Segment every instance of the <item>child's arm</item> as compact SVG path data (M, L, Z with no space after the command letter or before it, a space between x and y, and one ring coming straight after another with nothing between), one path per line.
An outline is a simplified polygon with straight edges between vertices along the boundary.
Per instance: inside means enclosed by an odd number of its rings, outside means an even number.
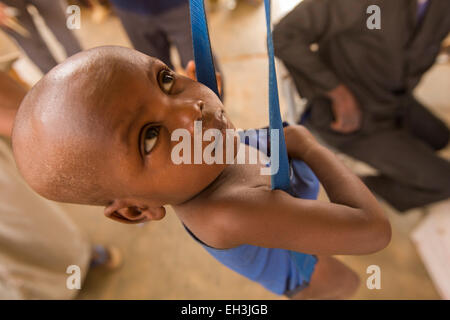
M384 219L384 215L383 211L375 198L372 194L356 175L355 175L340 161L336 157L332 152L318 143L310 132L303 126L298 125L296 126L290 126L285 129L288 153L291 158L303 160L314 172L325 189L331 202L363 210L370 216L375 219Z
M315 173L328 194L331 203L314 200L306 200L295 198L283 191L260 188L238 191L231 201L220 205L219 210L217 224L222 229L216 243L211 245L225 247L235 246L246 243L266 247L283 248L302 252L322 255L345 254L366 254L380 250L389 244L391 233L390 225L376 199L361 181L338 160L333 153L318 144L310 133L302 126L292 126L285 129L288 152L291 157L305 161Z

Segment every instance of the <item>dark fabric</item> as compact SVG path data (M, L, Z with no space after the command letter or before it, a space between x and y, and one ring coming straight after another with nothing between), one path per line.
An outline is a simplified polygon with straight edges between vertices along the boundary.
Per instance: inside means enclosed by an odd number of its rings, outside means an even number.
M364 112L370 114L366 126L378 128L378 121L383 128L387 119L391 119L396 114L399 101L403 95L411 93L425 71L433 64L440 49L440 44L450 31L450 0L431 0L421 22L417 24L417 0L304 0L281 20L274 28L273 36L276 55L283 61L290 73L302 97L310 99L321 95L342 83L348 86L357 98ZM381 29L368 30L366 23L369 16L366 11L370 5L378 5L381 10ZM319 48L317 52L311 51L310 45L317 42Z
M330 124L333 120L330 101L325 98L317 98L307 105L310 113L304 124L320 136L325 142L350 156L367 163L378 170L380 175L362 178L368 187L398 210L402 211L430 204L450 197L450 163L437 155L436 151L445 147L449 141L450 134L446 125L419 103L411 97L404 100L390 126L380 130L368 133L360 132L348 135L338 134L330 129Z
M429 0L426 0L422 2L418 2L417 9L417 20L419 24L422 20L427 10L429 4Z
M365 178L366 185L400 211L447 199L450 195L450 163L434 153L448 144L449 130L445 124L412 98L412 92L426 70L432 66L439 51L441 43L450 31L450 0L429 0L425 7L418 7L417 0L304 0L280 21L274 28L275 53L284 63L289 71L301 96L309 100L306 125L321 136L323 140L341 151L378 169L379 176ZM340 84L344 84L354 93L362 112L362 125L360 131L350 134L341 134L331 130L330 124L333 120L330 101L324 97L326 92ZM378 5L381 11L381 29L370 30L367 26L367 8L371 5ZM314 43L318 44L319 50L314 53L309 47Z
M112 4L122 9L138 13L145 14L158 14L164 12L181 5L189 3L188 0L110 0Z
M127 34L135 49L141 52L159 59L165 63L169 68L173 68L173 64L171 60L170 49L171 45L175 46L179 54L182 67L186 67L188 62L194 59L191 31L189 9L189 4L185 1L186 3L172 8L164 12L157 14L142 14L126 10L116 7L115 12L120 19ZM222 91L221 98L223 102L225 94L224 89L225 77L222 71L219 62L213 54L215 69L221 73L222 81Z
M116 8L116 12L122 23L135 49L148 55L153 56L161 60L171 68L174 68L170 58L170 45L173 44L177 49L179 53L182 65L186 66L189 61L194 59L193 53L191 31L190 31L189 8L188 3L163 13L156 15L147 14L145 15L129 11Z
M66 26L66 17L60 2L56 2L53 0L1 0L5 4L17 8L21 14L18 17L19 22L30 32L31 38L25 38L15 32L3 27L2 30L12 37L44 74L54 67L57 63L48 48L46 44L40 35L30 15L27 10L27 5L31 4L35 6L45 21L46 24L66 51L68 57L82 50L78 41L72 33Z

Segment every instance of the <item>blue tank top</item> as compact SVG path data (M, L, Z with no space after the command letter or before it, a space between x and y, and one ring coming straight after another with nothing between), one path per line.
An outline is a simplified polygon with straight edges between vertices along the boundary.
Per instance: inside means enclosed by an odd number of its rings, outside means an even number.
M283 249L267 248L245 244L231 249L215 249L205 244L200 240L186 228L190 235L198 242L216 259L224 265L253 281L257 282L273 293L290 295L292 293L302 289L308 285L318 259L315 256ZM291 188L287 191L294 197L306 199L316 199L319 191L319 182L313 172L304 162L297 160L290 160L290 172ZM256 148L268 156L268 141L260 135L261 130L251 130L241 134L241 142ZM248 138L244 140L244 135Z

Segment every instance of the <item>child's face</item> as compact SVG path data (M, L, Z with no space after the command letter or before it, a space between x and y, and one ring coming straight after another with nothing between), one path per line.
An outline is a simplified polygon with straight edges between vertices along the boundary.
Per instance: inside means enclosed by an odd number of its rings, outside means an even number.
M21 106L13 138L15 156L20 170L31 186L41 194L53 200L97 204L82 195L93 193L104 195L98 203L108 204L105 213L109 217L124 222L139 222L145 220L162 218L165 204L180 204L194 197L216 179L226 166L221 164L175 164L171 158L172 148L180 142L171 140L171 134L178 129L186 129L190 134L193 147L194 121L202 121L203 131L212 128L220 129L224 137L226 128L235 128L224 113L223 106L218 97L207 87L186 77L176 74L160 61L133 50L122 48L103 48L76 55L47 75L30 93ZM63 183L69 194L64 195L57 183ZM76 192L78 186L83 186L85 191ZM56 175L55 179L50 180L49 175ZM211 142L202 142L204 147Z
M234 128L224 113L223 105L217 96L202 84L175 73L159 60L147 57L146 61L134 72L124 73L119 81L115 81L112 91L114 95L111 99L114 103L105 114L105 120L110 123L106 127L113 128L109 141L115 144L104 150L104 154L113 157L116 161L109 161L111 177L117 187L126 189L128 194L138 201L142 201L141 207L151 206L158 207L167 204L179 204L192 198L211 183L225 169L224 165L188 164L175 164L171 158L172 149L179 141L172 141L171 136L176 129L186 129L194 138L194 121L202 121L203 131L212 128L219 129L225 138L225 129ZM192 147L191 152L193 157L194 151Z

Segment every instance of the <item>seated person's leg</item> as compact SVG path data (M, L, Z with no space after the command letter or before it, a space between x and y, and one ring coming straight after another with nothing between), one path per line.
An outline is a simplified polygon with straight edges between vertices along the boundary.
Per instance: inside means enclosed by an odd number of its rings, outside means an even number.
M429 204L443 200L449 197L449 190L436 191L423 189L409 186L395 180L385 175L377 175L375 176L368 176L362 177L363 182L368 186L370 190L382 198L394 207L398 211L403 212L415 208L422 207Z
M397 209L401 211L433 203L450 197L450 163L444 159L439 157L431 147L403 130L392 130L378 133L358 139L340 148L343 152L372 166L379 171L380 176L367 178L366 182L371 189Z
M404 117L404 127L416 137L420 139L429 145L435 150L439 150L446 147L450 138L450 132L448 126L431 112L412 97L408 101L408 103Z
M333 121L330 101L325 98L318 98L310 104L311 111L306 121L305 125L322 138L325 142L352 157L369 164L380 172L380 176L366 178L365 181L371 190L382 197L398 210L402 211L425 205L448 198L450 194L450 163L435 154L435 149L443 146L448 138L448 129L442 122L420 105L412 107L406 119L410 130L414 130L414 135L409 131L401 129L380 130L370 134L359 133L349 134L334 133L329 124Z

